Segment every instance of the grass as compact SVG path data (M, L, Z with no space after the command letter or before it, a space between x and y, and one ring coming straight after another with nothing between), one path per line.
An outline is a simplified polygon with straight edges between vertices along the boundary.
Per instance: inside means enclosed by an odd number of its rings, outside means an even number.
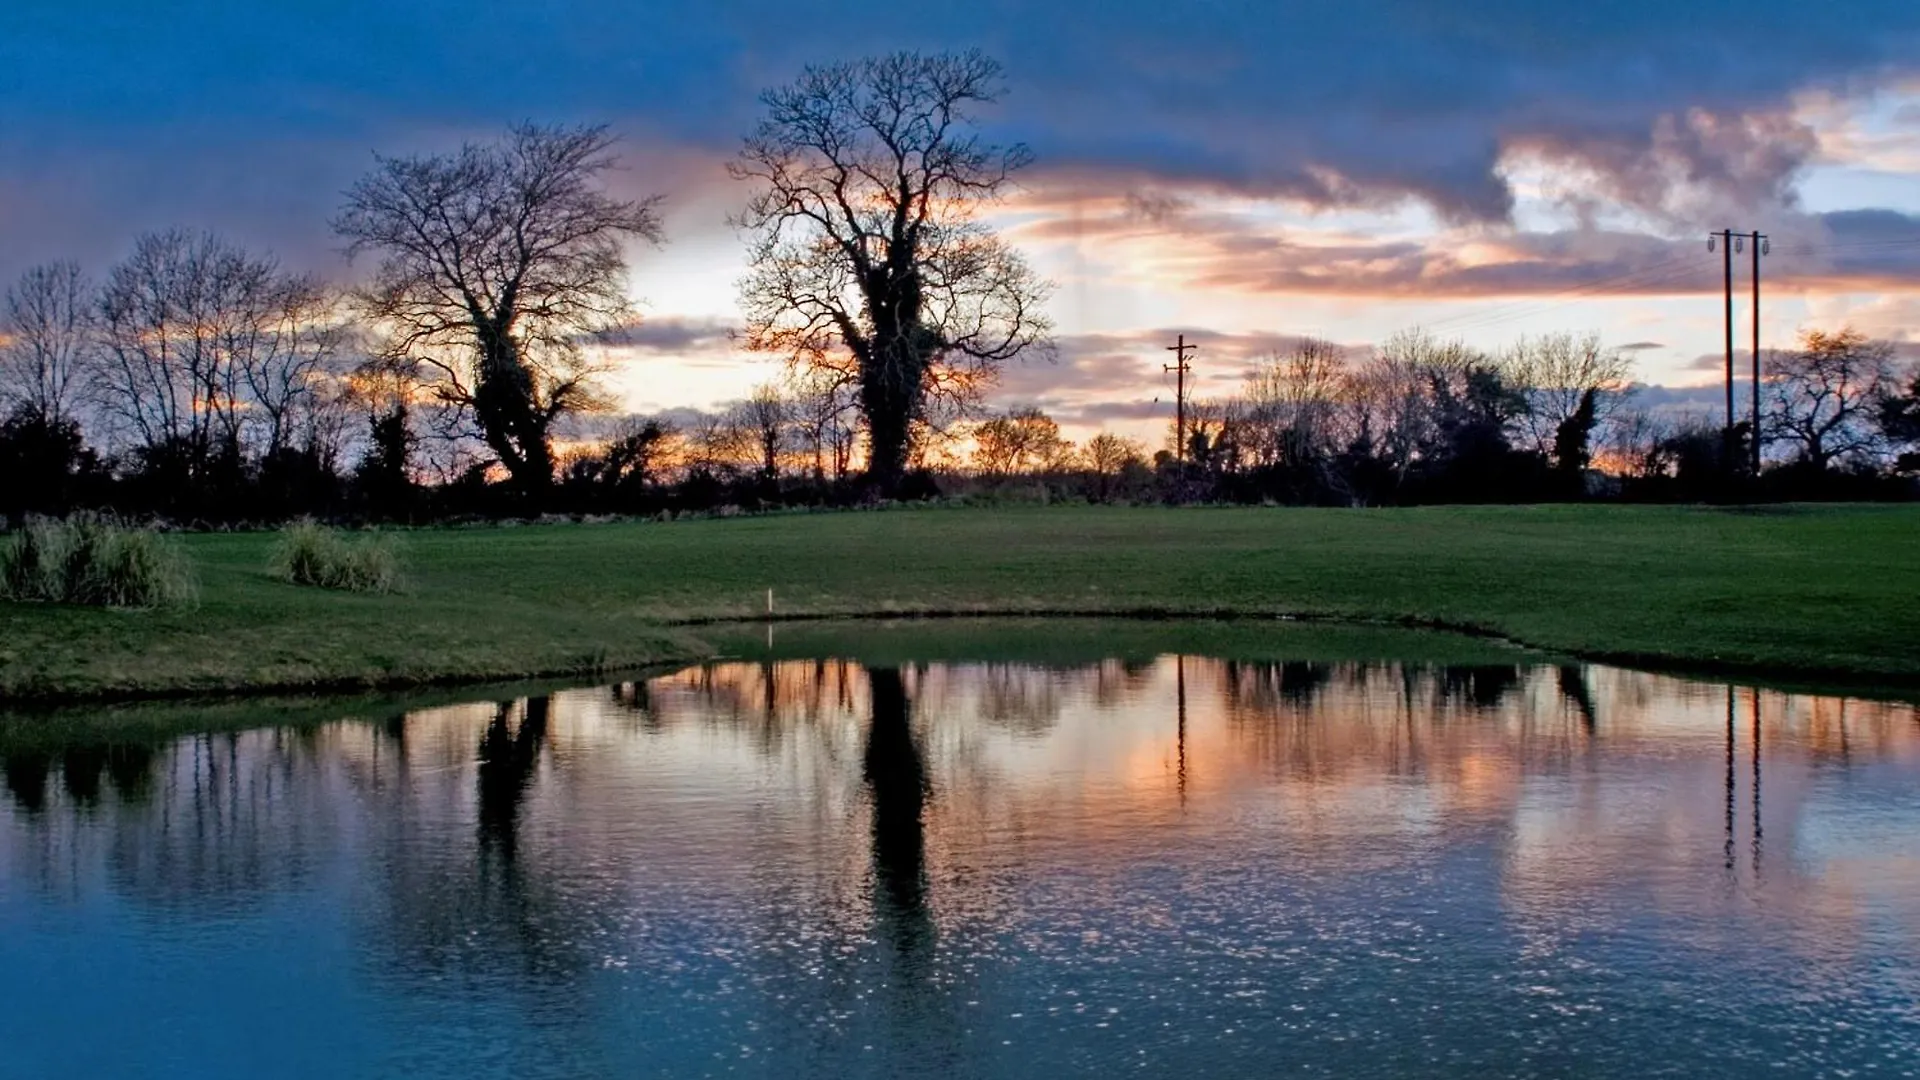
M1326 617L1467 630L1587 658L1687 670L1736 672L1761 679L1920 687L1920 506L1787 507L1756 511L1674 507L1557 506L1386 510L1077 508L818 514L650 524L521 526L419 531L409 536L409 590L397 596L302 588L273 579L266 567L273 534L200 535L181 539L202 582L198 608L125 614L61 606L0 603L0 695L50 697L373 686L586 673L711 655L742 633L712 620L762 618L771 587L777 616L989 613Z
M147 608L190 603L195 592L187 562L173 543L153 530L123 526L103 519L80 517L64 520L32 518L18 531L0 538L0 600L129 608Z
M338 530L305 519L282 528L268 567L274 576L288 583L365 593L384 594L400 591L402 584L399 560L391 535L368 534L353 539Z

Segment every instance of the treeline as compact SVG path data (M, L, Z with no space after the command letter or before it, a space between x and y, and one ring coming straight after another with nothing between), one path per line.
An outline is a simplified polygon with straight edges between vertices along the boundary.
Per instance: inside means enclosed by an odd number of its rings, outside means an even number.
M192 524L263 524L300 517L411 522L540 514L643 515L861 504L876 495L865 479L864 422L848 381L801 371L721 411L680 410L656 417L577 413L555 428L551 484L533 501L444 402L418 396L379 362L343 293L210 236L171 232L147 236L97 285L70 263L33 268L6 292L0 360L0 511L12 518L92 510ZM1076 444L1038 407L921 424L899 498L1386 505L1432 502L1888 498L1913 497L1920 452L1920 375L1899 372L1891 347L1848 330L1807 334L1797 348L1768 356L1762 384L1761 473L1753 474L1750 422L1725 429L1716 412L1650 408L1638 400L1629 356L1593 335L1544 335L1491 355L1414 330L1361 354L1313 339L1259 361L1235 395L1189 403L1184 428L1155 445L1106 431Z
M1845 330L1804 334L1797 348L1767 355L1761 378L1757 470L1749 386L1739 387L1739 420L1729 429L1720 410L1652 407L1641 401L1627 353L1606 347L1598 335L1549 334L1492 355L1415 330L1358 355L1314 339L1258 363L1236 395L1189 404L1184 427L1151 452L1139 441L1101 432L1079 447L1061 437L1058 424L1036 407L1013 409L978 425L967 462L978 487L1051 492L1094 499L1267 502L1338 505L1582 500L1905 499L1920 494L1920 370L1899 371L1891 345Z

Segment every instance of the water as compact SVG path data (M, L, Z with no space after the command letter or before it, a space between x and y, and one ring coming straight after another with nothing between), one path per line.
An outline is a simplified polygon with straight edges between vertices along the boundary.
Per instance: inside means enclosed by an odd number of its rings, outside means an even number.
M1914 706L1749 690L1594 666L1445 668L1398 663L1238 663L1170 656L1074 666L932 663L869 669L848 660L719 663L637 683L327 723L113 745L0 743L9 798L0 798L0 1074L9 1077L944 1076L1915 1076L1920 1070L1920 713Z

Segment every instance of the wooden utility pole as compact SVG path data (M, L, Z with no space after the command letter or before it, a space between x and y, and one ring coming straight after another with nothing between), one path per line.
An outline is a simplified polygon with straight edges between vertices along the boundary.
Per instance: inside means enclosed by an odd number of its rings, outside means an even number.
M1760 310L1761 258L1770 248L1768 237L1755 230L1751 233L1753 305L1752 317L1751 398L1751 469L1753 477L1758 478L1761 468L1761 318Z
M1176 351L1176 364L1163 366L1163 370L1176 372L1176 461L1184 461L1186 448L1185 425L1185 375L1191 369L1186 359L1189 352L1197 350L1197 346L1187 344L1182 333L1174 346L1167 347L1168 351Z
M1746 234L1737 234L1728 228L1709 234L1708 251L1719 250L1723 255L1725 319L1725 392L1726 420L1724 440L1727 462L1726 467L1730 472L1737 467L1733 460L1736 415L1734 377L1734 334L1733 255L1744 250L1749 238L1752 243L1753 272L1751 423L1749 455L1747 463L1753 476L1758 476L1761 464L1761 406L1760 393L1761 371L1760 342L1760 259L1770 248L1768 237L1756 230Z
M1724 229L1709 235L1708 247L1711 253L1717 245L1723 254L1725 291L1725 340L1724 385L1726 419L1723 431L1723 467L1731 474L1736 467L1733 462L1735 413L1734 384L1734 313L1732 285L1732 261L1735 239L1731 230Z

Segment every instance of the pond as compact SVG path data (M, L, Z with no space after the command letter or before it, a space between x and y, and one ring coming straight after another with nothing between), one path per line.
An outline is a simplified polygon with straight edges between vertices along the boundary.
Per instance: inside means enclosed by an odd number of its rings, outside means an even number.
M191 734L34 740L25 722L0 732L0 1076L377 1077L1260 1075L1337 1076L1912 1076L1920 1072L1920 711L1913 705L1708 683L1514 653L1461 663L1331 657L1239 659L1130 645L1119 658L916 657L896 639L893 650L772 651L604 687L495 693L478 700Z

